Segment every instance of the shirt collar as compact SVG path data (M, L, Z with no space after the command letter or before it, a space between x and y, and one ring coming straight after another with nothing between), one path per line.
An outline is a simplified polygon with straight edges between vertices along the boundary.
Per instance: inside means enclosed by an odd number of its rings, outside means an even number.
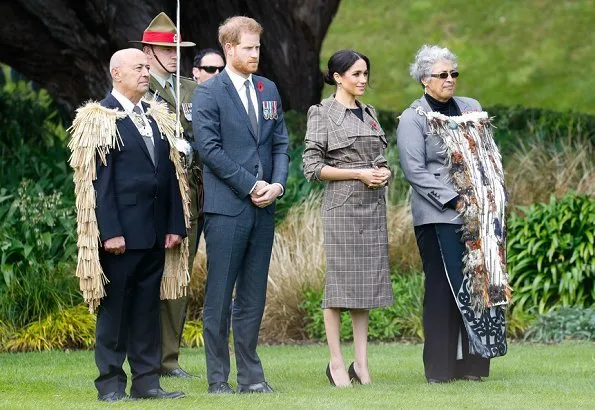
M135 104L122 94L118 91L116 89L112 89L111 93L122 106L123 108L128 114L132 113L135 106ZM140 107L142 113L144 110L140 102L136 105Z
M174 91L173 75L171 74L165 79L153 72L149 73L156 79L161 86L161 87L165 89L166 82L167 82L171 85L170 86Z
M238 74L232 71L226 67L225 70L234 85L234 86L238 92L241 90L244 85L245 81L248 80L252 83L252 74L249 74L248 78L245 78Z

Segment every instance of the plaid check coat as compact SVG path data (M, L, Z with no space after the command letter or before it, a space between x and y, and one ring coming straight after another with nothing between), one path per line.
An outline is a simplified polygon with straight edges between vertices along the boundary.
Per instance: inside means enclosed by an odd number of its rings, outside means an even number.
M368 309L393 305L392 287L389 271L385 188L374 190L357 180L327 181L321 210L324 230L324 240L327 262L323 308ZM383 154L387 144L386 137L378 122L373 108L358 102L363 111L363 121L355 114L331 97L309 108L303 160L304 175L309 181L320 180L321 169L326 165L338 168L368 168L374 166L388 166Z

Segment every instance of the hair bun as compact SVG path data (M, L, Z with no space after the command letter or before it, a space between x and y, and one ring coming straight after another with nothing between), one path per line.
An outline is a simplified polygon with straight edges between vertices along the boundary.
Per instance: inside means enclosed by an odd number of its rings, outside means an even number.
M336 85L336 83L332 74L327 70L324 75L324 82L330 85Z

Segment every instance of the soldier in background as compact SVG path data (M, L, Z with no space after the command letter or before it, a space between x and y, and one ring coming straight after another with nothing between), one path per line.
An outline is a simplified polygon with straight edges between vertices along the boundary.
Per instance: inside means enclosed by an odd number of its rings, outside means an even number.
M175 37L177 33L176 26L166 14L161 12L153 19L144 32L142 40L138 41L143 45L143 50L149 59L151 77L149 93L166 102L172 113L176 111L176 82L177 58ZM187 296L179 299L169 300L162 300L160 308L162 348L161 359L161 376L188 378L198 377L188 373L181 368L178 361L180 344L186 315ZM199 161L198 155L193 155L188 166L188 181L190 189L191 202L190 206L191 216L191 226L188 232L189 246L189 258L188 265L191 274L194 260L203 223L202 208L202 165ZM192 95L197 85L192 79L180 77L180 108L179 117L185 139L190 143L194 141L191 122L192 116ZM196 43L180 40L180 47L193 47Z

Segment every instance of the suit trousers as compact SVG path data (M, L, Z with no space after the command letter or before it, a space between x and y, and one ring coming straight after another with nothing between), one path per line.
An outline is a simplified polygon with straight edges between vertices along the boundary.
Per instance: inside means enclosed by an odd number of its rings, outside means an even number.
M423 320L424 334L425 338L424 343L423 358L426 378L442 380L448 380L465 376L489 376L489 359L469 354L469 343L462 317L455 300L451 288L451 284L458 290L456 286L462 282L462 259L464 251L464 245L461 240L460 225L439 223L415 226L416 238L422 261L425 278L424 286L425 290ZM459 349L459 335L461 338L460 343L462 359L456 360ZM447 277L447 269L451 271Z
M261 363L256 350L261 322L265 304L268 273L274 236L274 215L249 203L239 215L231 216L209 213L205 213L205 237L208 262L208 273L206 285L204 311L204 336L208 383L227 382L230 370L229 341L229 325L231 316L237 372L237 383L242 384L260 383L265 380ZM231 302L235 285L235 297L232 309Z
M180 368L179 361L179 356L180 346L186 315L186 309L188 301L188 295L181 298L169 300L161 300L160 305L161 339L162 343L161 348L161 374L166 373L178 368ZM188 231L189 249L188 265L191 275L196 253L198 248L199 240L202 231L204 218L202 212L202 182L200 169L196 168L189 172L191 225Z
M152 249L136 250L126 250L122 255L115 255L100 249L99 253L101 265L109 281L106 287L106 296L102 300L97 313L95 359L100 375L95 381L95 385L100 395L112 392L125 392L127 378L122 366L127 356L132 375L132 383L131 392L142 393L159 386L160 333L159 328L159 310L160 286L165 258L165 250L155 245Z

